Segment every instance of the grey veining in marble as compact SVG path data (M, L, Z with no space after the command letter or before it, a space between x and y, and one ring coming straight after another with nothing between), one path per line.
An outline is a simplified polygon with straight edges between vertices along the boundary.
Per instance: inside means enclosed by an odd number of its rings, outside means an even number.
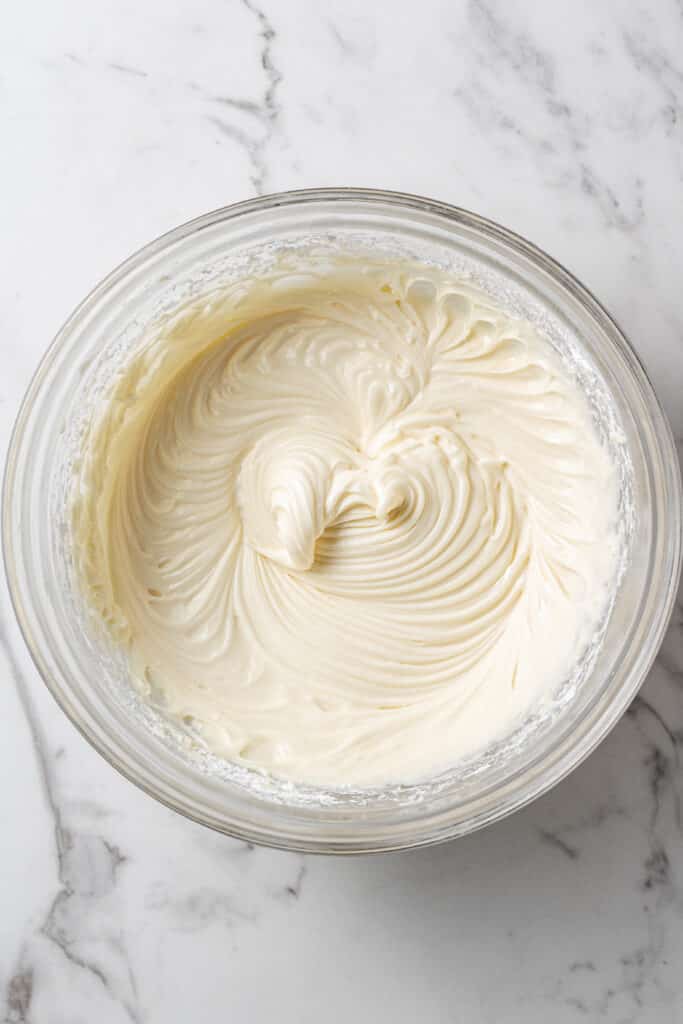
M438 196L503 222L536 242L570 268L604 301L630 335L656 386L683 452L683 5L678 1L567 4L557 0L429 0L417 5L303 0L210 0L113 4L30 0L7 9L0 41L0 105L3 127L3 272L0 276L0 436L5 447L22 393L49 339L84 292L131 251L184 219L255 193L311 185L352 184L392 188ZM534 805L483 833L431 850L376 858L318 859L254 848L202 830L145 798L96 756L52 703L24 650L3 585L0 626L0 689L3 738L0 951L0 1019L13 1024L76 1024L203 1020L307 1022L580 1022L671 1024L683 1020L683 602L678 603L666 641L642 692L609 738L575 773Z

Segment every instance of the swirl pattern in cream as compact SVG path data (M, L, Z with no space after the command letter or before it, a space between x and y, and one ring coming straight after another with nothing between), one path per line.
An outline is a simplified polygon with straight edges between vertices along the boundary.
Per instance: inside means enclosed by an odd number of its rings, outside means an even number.
M124 369L84 446L73 517L79 567L94 606L129 652L139 684L217 754L287 778L329 785L363 785L426 778L505 734L570 671L606 609L615 563L616 486L610 459L597 438L585 400L550 347L529 324L504 315L487 298L441 272L403 263L311 260L226 289L161 325Z

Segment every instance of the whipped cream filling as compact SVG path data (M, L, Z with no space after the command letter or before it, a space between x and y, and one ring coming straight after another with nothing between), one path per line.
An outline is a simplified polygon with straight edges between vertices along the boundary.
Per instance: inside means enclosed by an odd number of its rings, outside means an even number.
M527 323L504 314L484 295L436 270L403 262L301 259L257 280L236 283L160 323L121 371L100 414L87 433L75 482L73 529L77 566L91 604L129 656L133 677L146 695L185 724L195 738L221 756L285 778L328 785L364 785L424 779L505 735L569 674L606 612L616 563L617 488L614 468L593 427L587 402L549 344Z

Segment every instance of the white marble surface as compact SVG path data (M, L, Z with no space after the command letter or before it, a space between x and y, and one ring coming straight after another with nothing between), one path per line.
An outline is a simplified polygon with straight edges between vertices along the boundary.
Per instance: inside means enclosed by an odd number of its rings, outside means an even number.
M0 41L3 182L0 293L0 440L5 446L20 398L42 351L71 308L97 280L138 246L182 220L257 192L320 184L383 186L441 197L499 220L540 244L578 274L622 321L652 375L679 439L683 440L683 9L682 0L624 0L612 3L513 0L392 2L291 0L24 0L6 9ZM0 1007L3 1021L36 1024L277 1020L284 1024L326 1021L470 1022L677 1022L683 1020L683 767L683 606L679 604L666 643L640 698L600 749L564 783L525 811L482 833L433 850L377 858L319 859L249 848L182 820L136 791L95 755L52 703L26 656L3 590L0 662L2 739L0 891Z

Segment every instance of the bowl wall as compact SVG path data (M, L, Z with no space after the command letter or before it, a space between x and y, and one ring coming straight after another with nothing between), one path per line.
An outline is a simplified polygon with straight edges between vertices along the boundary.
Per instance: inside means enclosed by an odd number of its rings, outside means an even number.
M681 487L677 459L668 426L647 377L620 330L593 297L564 269L524 240L470 213L425 199L375 191L328 189L270 196L217 211L172 231L130 258L89 295L58 334L32 382L19 415L7 462L3 503L3 545L11 594L28 646L49 689L81 732L115 767L150 794L189 817L233 835L276 846L325 852L364 852L427 844L471 831L510 812L549 788L586 756L625 710L649 669L665 631L676 590L681 558ZM484 289L508 312L529 318L560 353L588 396L596 424L619 466L624 549L621 580L599 645L587 653L574 675L512 737L429 783L370 791L329 791L272 780L197 750L182 729L139 700L129 682L125 660L108 642L85 609L72 568L68 507L72 471L85 427L117 370L161 316L235 278L258 273L285 250L326 253L350 250L404 256L438 265Z

